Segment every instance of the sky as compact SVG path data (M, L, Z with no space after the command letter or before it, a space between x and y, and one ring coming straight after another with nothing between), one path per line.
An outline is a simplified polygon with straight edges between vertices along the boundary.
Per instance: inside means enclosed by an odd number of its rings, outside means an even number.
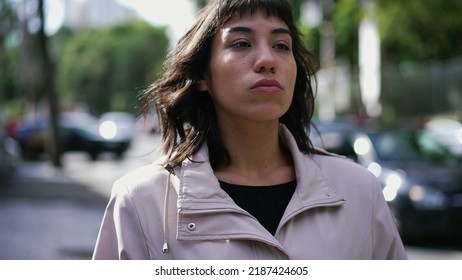
M192 0L166 0L158 1L136 0L116 0L119 2L135 9L141 17L152 24L163 25L168 25L172 30L174 38L179 38L194 19L195 9L194 4Z
M141 18L154 25L165 25L169 26L173 39L179 38L183 33L188 25L193 21L195 12L194 1L190 0L166 0L159 1L137 0L116 0L116 1L137 11ZM48 14L47 19L47 33L52 34L58 30L63 20L63 0L46 0ZM88 0L79 0L83 2Z

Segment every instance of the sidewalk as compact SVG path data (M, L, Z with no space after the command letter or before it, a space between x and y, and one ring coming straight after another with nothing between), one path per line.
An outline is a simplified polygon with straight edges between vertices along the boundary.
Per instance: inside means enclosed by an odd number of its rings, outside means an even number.
M73 179L63 170L54 167L48 162L24 162L17 172L14 177L4 182L0 182L0 198L4 196L9 196L38 199L69 199L75 201L99 203L107 203L107 198L94 192L87 186Z
M24 163L14 178L6 182L0 181L0 249L0 260L41 260L90 259L106 204L107 198L92 191L86 186L69 178L64 171L55 168L46 162Z

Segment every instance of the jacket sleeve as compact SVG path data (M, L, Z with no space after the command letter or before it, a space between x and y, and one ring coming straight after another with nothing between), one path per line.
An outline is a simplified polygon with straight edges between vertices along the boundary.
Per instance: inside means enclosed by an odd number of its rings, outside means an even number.
M93 254L93 260L100 259L110 260L125 259L149 259L149 253L135 206L127 186L120 181L115 181L110 200L105 211Z
M407 259L408 257L398 231L390 210L385 200L379 183L375 180L373 196L373 216L372 227L372 259L390 260Z

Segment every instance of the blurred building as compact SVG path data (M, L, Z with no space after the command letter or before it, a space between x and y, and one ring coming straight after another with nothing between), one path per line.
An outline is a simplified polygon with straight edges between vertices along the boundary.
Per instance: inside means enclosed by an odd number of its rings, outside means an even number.
M120 4L115 0L64 0L64 12L63 25L71 28L72 29L80 29L88 27L105 27L133 20L139 17L134 10Z

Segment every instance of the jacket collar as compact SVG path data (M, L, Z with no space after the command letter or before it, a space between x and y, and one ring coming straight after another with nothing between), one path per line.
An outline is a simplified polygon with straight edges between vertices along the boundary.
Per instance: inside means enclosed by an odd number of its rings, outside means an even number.
M179 180L178 197L178 238L184 240L194 240L205 239L200 230L193 232L184 229L184 225L190 223L194 220L206 218L206 213L240 213L244 219L240 225L246 225L237 229L240 237L257 239L274 245L277 242L272 235L264 231L260 237L256 237L254 228L258 221L235 204L226 192L222 190L209 162L209 152L206 144L190 160L184 161L177 175ZM308 156L300 152L295 140L290 132L285 126L281 125L281 132L291 153L294 161L297 184L296 190L281 220L280 227L300 212L316 207L338 206L346 202L333 186L328 182L319 166L315 162L312 156ZM219 230L215 235L224 238L233 238L233 225L228 223L214 228L214 231ZM248 226L250 235L245 237L245 230ZM211 231L206 231L207 238L211 238Z
M279 225L278 231L286 222L299 213L309 209L317 207L338 206L345 203L345 199L332 184L329 183L328 179L324 176L323 172L314 159L315 155L306 155L300 152L297 144L294 138L290 132L285 126L281 125L281 129L285 138L287 147L290 149L294 163L297 183L297 185L295 193L288 205Z
M180 183L178 194L179 196L178 206L180 211L216 209L228 208L239 209L228 196L220 187L218 179L214 175L213 171L209 162L209 154L207 145L203 145L199 151L189 160L183 162L179 175ZM319 166L315 162L312 156L305 155L299 151L296 141L288 129L283 125L281 125L281 131L284 137L287 146L291 152L295 167L297 186L294 197L289 205L295 202L297 207L305 207L314 205L334 203L339 201L343 201L343 196L328 182Z

